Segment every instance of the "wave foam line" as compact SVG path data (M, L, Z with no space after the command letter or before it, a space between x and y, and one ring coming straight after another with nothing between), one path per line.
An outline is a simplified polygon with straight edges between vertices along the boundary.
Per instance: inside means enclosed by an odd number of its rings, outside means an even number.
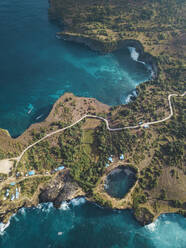
M77 197L79 198L75 198L70 201L70 202L74 208L75 205L76 206L78 206L84 204L86 201L84 197Z
M128 47L128 48L130 52L131 57L134 61L138 61L139 63L138 59L139 57L139 53L137 52L135 47ZM144 62L143 61L143 63L144 63Z
M130 52L131 57L134 61L144 64L151 73L151 77L152 79L155 75L155 74L151 66L142 61L138 60L139 58L139 53L137 52L135 47L128 47L128 48Z
M5 224L1 222L0 225L0 235L4 235L6 229L10 224L10 220Z

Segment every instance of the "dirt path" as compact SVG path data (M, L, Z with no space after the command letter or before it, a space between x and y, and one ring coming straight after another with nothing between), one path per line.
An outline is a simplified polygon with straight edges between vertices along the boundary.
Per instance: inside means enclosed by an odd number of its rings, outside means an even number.
M108 120L104 118L99 116L89 115L85 115L81 118L72 124L66 127L50 133L45 136L39 140L25 148L17 159L16 166L16 168L25 153L27 151L31 148L37 144L41 142L49 137L66 130L74 126L86 118L95 118L104 121L106 124L107 129L112 132L115 131L120 131L128 129L134 129L148 125L148 126L164 122L171 118L174 115L173 110L171 102L171 97L178 96L182 97L185 96L186 92L184 92L184 93L180 95L176 94L170 94L168 97L168 101L170 110L170 114L165 118L164 119L152 122L148 122L144 123L141 125L131 126L119 128L111 128L110 129ZM9 163L6 164L8 165L7 167L11 164ZM1 161L0 162L0 166L1 164L3 160Z

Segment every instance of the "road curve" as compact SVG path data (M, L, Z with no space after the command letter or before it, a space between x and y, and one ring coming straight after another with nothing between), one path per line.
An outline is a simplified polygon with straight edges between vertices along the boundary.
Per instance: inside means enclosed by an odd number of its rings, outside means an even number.
M108 120L102 117L93 115L85 115L78 120L72 124L64 128L60 129L59 129L48 134L39 140L25 148L17 159L16 166L16 168L25 152L27 151L34 146L42 141L55 134L59 133L68 129L74 126L86 118L93 118L98 119L105 122L106 124L107 129L112 132L115 131L120 131L128 129L134 129L138 128L143 127L146 125L152 125L156 124L161 123L168 120L169 119L174 115L173 110L171 102L171 97L175 96L179 96L181 97L185 96L186 92L184 92L184 93L180 95L176 94L170 94L168 97L168 101L170 110L170 114L165 118L161 120L150 122L143 123L142 125L130 126L119 128L111 128L110 129Z

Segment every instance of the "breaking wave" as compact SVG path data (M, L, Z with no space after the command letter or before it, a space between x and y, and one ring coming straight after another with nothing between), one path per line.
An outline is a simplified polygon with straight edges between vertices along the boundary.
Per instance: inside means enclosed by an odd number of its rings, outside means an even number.
M0 235L4 235L5 230L10 224L10 220L5 224L1 222L0 225Z
M158 219L157 221L156 219L156 221L149 224L144 227L148 230L148 231L153 232L156 230L157 226Z
M59 209L63 210L66 211L64 210L69 210L70 208L69 207L69 203L67 201L63 201L61 204Z
M125 100L124 104L125 103L127 104L133 100L134 97L135 99L138 95L136 90L133 90L131 94L129 94Z
M138 61L139 55L139 53L137 52L135 47L128 47L128 48L130 52L131 57L134 61ZM144 63L144 62L143 61L143 63Z
M70 203L73 207L81 205L85 203L86 201L84 197L77 197L79 198L75 198L70 201Z

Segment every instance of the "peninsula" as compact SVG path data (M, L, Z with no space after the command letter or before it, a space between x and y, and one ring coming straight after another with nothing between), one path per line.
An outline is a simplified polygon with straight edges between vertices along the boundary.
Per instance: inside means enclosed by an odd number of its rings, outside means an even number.
M79 196L83 196L104 206L119 209L129 208L134 210L135 217L144 225L150 223L162 213L177 212L186 215L186 172L184 156L185 138L185 121L184 116L185 84L185 19L186 7L184 1L175 1L171 0L161 1L156 0L151 2L143 1L109 1L93 0L88 2L83 0L50 0L49 14L51 19L62 23L63 31L58 33L57 37L65 40L83 43L93 49L103 53L111 52L124 46L134 47L140 54L139 60L143 61L152 67L154 74L151 80L141 84L137 87L138 97L128 104L111 107L91 98L77 97L70 93L64 94L54 105L48 117L43 122L31 125L20 137L15 139L11 138L7 131L0 129L0 221L6 223L12 214L22 207L34 206L41 202L53 202L56 207L60 207L62 201L71 199ZM113 197L106 192L104 187L105 179L112 170L129 167L136 173L136 181L125 196L120 199Z

